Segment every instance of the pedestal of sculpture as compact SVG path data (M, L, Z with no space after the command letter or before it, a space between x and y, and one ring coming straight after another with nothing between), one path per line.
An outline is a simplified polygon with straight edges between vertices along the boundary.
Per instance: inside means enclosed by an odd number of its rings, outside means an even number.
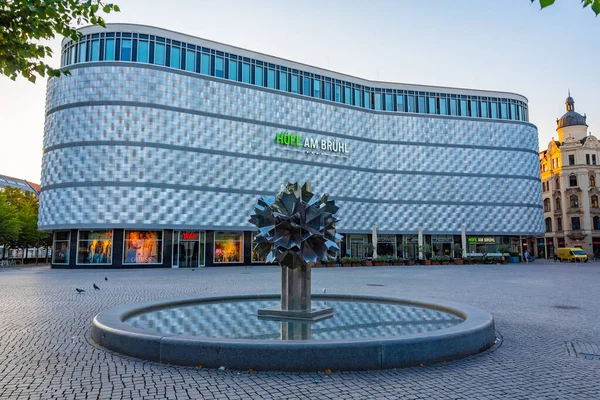
M258 310L259 317L266 317L277 320L286 319L292 319L310 321L317 321L331 317L333 314L333 307L312 307L311 300L311 262L304 267L292 268L281 266L281 302L280 307L261 309Z

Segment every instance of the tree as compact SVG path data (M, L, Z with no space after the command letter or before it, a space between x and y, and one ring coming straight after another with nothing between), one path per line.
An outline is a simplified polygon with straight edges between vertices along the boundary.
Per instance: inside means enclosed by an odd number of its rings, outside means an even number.
M6 194L2 191L0 191L0 244L5 244L11 242L15 242L18 238L20 228L16 208L8 202Z
M25 249L42 245L47 245L50 239L50 234L46 232L40 232L37 227L39 202L37 197L31 193L15 188L5 188L0 195L0 229L0 242L4 243L6 248L20 248ZM4 224L4 215L11 221L14 230L3 230ZM3 215L3 209L8 211ZM4 234L4 232L9 232L9 234ZM14 229L15 224L17 229Z
M600 0L581 0L582 5L583 3L583 8L585 8L590 5L592 10L596 15L600 14ZM540 5L542 9L551 5L554 4L555 0L538 0ZM531 0L531 3L533 3L537 0Z
M23 76L30 81L35 83L37 75L60 76L60 70L52 68L44 62L45 57L52 57L52 49L48 46L41 44L42 40L52 39L58 34L76 41L82 36L73 25L91 24L105 27L105 21L100 14L120 11L117 5L105 4L100 0L0 0L0 72L14 80L19 76Z

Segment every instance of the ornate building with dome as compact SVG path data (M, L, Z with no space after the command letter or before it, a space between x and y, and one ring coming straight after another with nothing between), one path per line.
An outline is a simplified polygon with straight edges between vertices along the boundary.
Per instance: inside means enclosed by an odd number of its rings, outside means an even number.
M536 238L534 253L539 257L553 257L557 247L579 247L590 255L596 254L600 256L600 208L599 204L600 192L597 186L597 181L600 177L600 144L597 138L589 133L585 115L575 112L574 101L569 92L566 102L566 112L557 122L558 140L551 140L547 149L539 153L544 215L545 236Z

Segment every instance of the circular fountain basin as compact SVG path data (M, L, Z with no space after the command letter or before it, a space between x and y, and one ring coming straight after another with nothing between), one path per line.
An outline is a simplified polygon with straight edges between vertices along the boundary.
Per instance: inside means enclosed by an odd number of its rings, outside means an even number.
M483 351L493 345L495 338L493 316L482 310L462 304L426 300L363 296L312 294L312 305L318 307L333 307L334 315L328 319L312 322L260 318L257 314L258 309L278 306L280 295L256 295L217 297L198 297L155 301L117 307L103 311L94 318L92 325L92 338L100 345L123 354L164 363L219 368L292 371L345 370L365 370L394 368L436 363L464 357Z

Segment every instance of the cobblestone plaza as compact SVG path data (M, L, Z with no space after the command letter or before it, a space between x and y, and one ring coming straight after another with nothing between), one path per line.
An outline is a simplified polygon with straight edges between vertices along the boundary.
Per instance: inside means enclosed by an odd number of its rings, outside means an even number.
M490 312L494 315L499 343L484 353L458 361L406 369L360 372L341 371L292 373L243 371L171 366L128 357L107 351L94 344L90 337L91 319L100 311L117 305L148 300L204 294L275 293L279 292L279 268L267 266L162 270L52 270L48 267L0 268L0 399L139 399L249 399L373 399L600 399L600 319L597 294L600 281L600 264L594 262L586 264L544 263L539 260L530 264L443 266L331 268L313 270L313 291L318 292L416 297L462 302ZM86 289L85 293L77 294L75 287ZM99 292L92 289L93 282L100 286Z

